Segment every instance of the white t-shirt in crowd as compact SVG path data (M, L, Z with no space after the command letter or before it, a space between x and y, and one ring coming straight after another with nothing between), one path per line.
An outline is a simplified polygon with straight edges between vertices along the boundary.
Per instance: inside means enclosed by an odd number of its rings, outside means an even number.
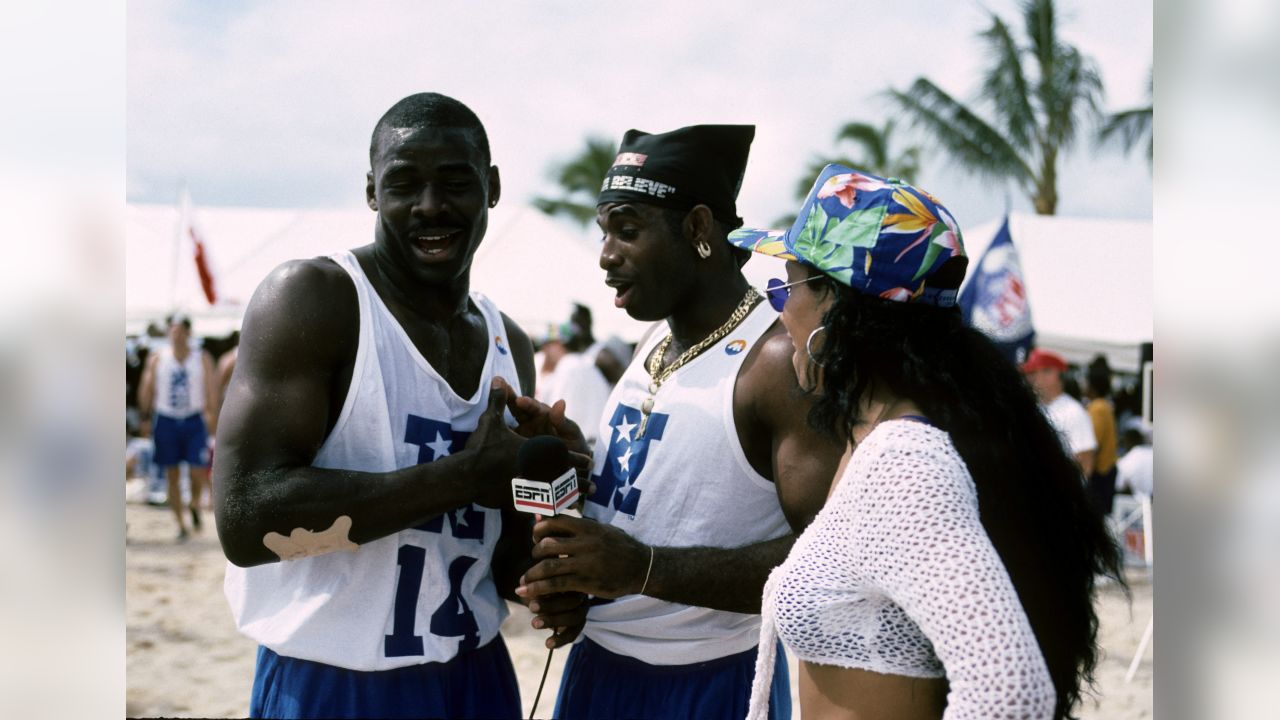
M1073 455L1098 449L1091 418L1083 406L1069 395L1063 393L1046 405L1042 405L1043 410L1057 430L1065 446Z
M1150 496L1153 491L1153 448L1149 445L1138 445L1129 450L1124 456L1117 461L1117 469L1116 486L1117 490L1127 487L1135 494L1140 493Z
M594 446L596 431L612 387L594 363L594 356L578 353L566 353L557 363L554 371L548 376L539 377L538 394L545 403L550 404L562 398L566 403L566 416L577 423L590 446Z

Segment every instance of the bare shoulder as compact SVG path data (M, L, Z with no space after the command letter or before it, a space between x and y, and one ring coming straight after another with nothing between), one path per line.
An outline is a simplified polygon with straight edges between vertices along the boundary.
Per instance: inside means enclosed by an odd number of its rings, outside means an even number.
M347 272L329 258L289 260L272 270L257 288L246 310L243 323L238 363L249 364L265 356L297 353L323 357L355 340L359 322L359 308L354 284Z
M792 341L781 322L776 321L750 351L739 374L738 385L744 399L759 410L777 410L780 405L784 407L797 404L796 392L798 388L792 359L794 352ZM765 416L778 417L768 411Z

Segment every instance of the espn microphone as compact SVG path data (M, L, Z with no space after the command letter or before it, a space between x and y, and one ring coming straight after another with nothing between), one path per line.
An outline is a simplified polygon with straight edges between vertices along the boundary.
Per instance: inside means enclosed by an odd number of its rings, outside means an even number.
M576 472L571 464L569 452L564 442L558 438L550 435L540 435L527 440L519 450L517 458L519 477L512 478L512 490L515 509L544 516L553 516L562 513L578 500L579 494Z

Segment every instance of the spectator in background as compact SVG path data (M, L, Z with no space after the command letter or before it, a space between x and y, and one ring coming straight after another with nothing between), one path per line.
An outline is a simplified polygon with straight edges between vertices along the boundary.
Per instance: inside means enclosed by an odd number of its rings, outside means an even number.
M581 427L589 447L594 447L599 421L613 386L597 366L595 356L584 352L592 343L588 342L590 317L587 310L585 337L582 326L572 321L554 328L540 350L542 357L536 397L547 404L559 399L565 401L565 415Z
M1151 496L1153 492L1153 477L1154 473L1153 450L1150 440L1140 426L1140 422L1134 422L1127 426L1121 435L1120 442L1125 454L1116 462L1116 491Z
M1097 447L1097 442L1089 415L1081 404L1064 391L1063 375L1067 369L1067 364L1061 356L1051 351L1034 348L1021 369L1039 399L1042 408L1061 437L1064 445L1075 458L1084 478L1090 478L1094 469Z
M569 322L580 335L583 354L594 363L611 387L615 385L621 377L632 357L631 347L615 335L601 341L595 340L592 329L593 321L590 309L576 302Z
M1110 398L1112 385L1112 373L1105 356L1098 355L1090 362L1087 371L1084 395L1088 402L1086 408L1092 423L1097 446L1093 472L1089 477L1089 492L1091 500L1102 516L1111 514L1116 485L1117 440L1115 410Z
M563 339L565 325L549 325L545 334L531 339L535 348L534 361L537 372L535 399L548 405L556 399L549 396L547 391L560 359L568 352Z
M169 345L157 349L149 355L139 391L139 409L143 419L154 413L150 431L155 445L154 462L164 468L168 482L168 502L174 513L179 527L177 539L180 543L189 537L183 511L179 464L187 463L191 486L189 507L193 528L198 531L202 525L199 507L208 479L209 458L208 437L215 430L218 393L212 359L204 349L191 346L190 318L175 313L168 318ZM142 434L148 434L145 419Z

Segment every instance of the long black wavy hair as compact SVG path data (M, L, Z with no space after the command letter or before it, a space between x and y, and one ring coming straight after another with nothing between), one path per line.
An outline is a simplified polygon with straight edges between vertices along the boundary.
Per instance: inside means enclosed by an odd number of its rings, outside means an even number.
M809 284L814 293L834 293L834 301L825 315L812 360L822 368L823 382L808 419L815 429L849 440L859 422L859 399L879 382L895 395L913 401L937 427L948 433L975 482L982 524L1009 573L1048 666L1057 696L1054 718L1068 718L1085 688L1091 687L1098 654L1096 639L1098 621L1093 603L1096 577L1106 574L1124 586L1121 551L1089 501L1080 469L1068 454L1018 369L983 334L964 325L958 309L891 301L861 294L824 275Z

